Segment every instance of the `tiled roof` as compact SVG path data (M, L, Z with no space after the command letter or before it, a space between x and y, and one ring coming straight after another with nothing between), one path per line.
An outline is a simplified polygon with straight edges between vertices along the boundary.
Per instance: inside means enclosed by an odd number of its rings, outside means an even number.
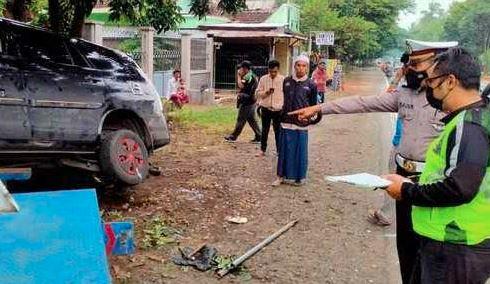
M262 10L246 10L236 14L232 19L234 22L245 23L261 23L265 22L272 13L270 12L272 11Z

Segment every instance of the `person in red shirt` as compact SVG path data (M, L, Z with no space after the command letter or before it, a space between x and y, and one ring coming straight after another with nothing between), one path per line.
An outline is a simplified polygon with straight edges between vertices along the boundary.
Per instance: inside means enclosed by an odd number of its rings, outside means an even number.
M312 74L312 79L316 85L317 86L318 94L318 102L322 104L325 100L326 84L327 86L328 77L326 67L326 61L322 60L318 65L314 72Z

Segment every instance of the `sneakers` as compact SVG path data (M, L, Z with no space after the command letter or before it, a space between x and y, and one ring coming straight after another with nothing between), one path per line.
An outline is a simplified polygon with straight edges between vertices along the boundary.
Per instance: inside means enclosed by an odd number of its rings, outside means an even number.
M389 226L393 223L392 222L389 217L384 214L381 210L378 210L374 211L369 211L368 214L367 218L370 223L382 227Z
M236 142L237 138L236 137L232 135L227 135L229 136L224 137L224 140L228 142L232 142L230 143ZM250 141L250 142L254 144L259 144L261 143L261 139L257 137Z
M229 136L224 137L224 140L227 142L233 143L237 141L236 140L237 138L232 135L227 135Z

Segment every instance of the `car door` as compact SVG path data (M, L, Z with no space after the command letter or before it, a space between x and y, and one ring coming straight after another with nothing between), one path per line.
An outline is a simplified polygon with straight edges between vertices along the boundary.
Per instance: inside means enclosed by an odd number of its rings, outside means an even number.
M38 31L25 31L22 35L23 39L20 51L29 61L25 72L27 96L30 103L29 112L29 117L32 127L32 135L38 146L51 148L64 147L68 144L85 143L95 143L97 139L99 123L104 113L106 87L103 78L100 73L95 72L89 68L89 64L85 60L71 45L70 41L46 32Z
M7 24L0 22L0 112L1 116L0 123L0 149L11 148L17 147L31 139L31 128L28 118L28 105L25 93L25 84L22 67L23 63L19 55L18 51L16 38L14 33L10 31Z

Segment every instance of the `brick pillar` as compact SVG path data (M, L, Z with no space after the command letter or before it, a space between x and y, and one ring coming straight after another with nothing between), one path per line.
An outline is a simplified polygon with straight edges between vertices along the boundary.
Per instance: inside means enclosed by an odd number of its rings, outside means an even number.
M181 71L183 79L186 81L186 85L190 88L191 73L191 34L187 33L182 33L181 36Z
M191 41L192 37L190 33L182 33L181 36L181 73L186 85L188 95L190 99L191 103L199 103L196 97L195 90L192 89L191 74Z
M215 62L214 55L215 55L214 48L214 37L212 36L208 36L206 40L206 52L207 56L206 57L206 70L208 71L209 75L209 83L208 85L210 90L214 90L214 67Z
M103 45L102 24L98 22L87 21L84 25L82 33L82 38L86 40L99 45Z
M154 32L155 30L151 27L140 27L141 39L141 52L142 50L141 59L141 66L144 72L149 79L153 82L153 64L154 42Z

